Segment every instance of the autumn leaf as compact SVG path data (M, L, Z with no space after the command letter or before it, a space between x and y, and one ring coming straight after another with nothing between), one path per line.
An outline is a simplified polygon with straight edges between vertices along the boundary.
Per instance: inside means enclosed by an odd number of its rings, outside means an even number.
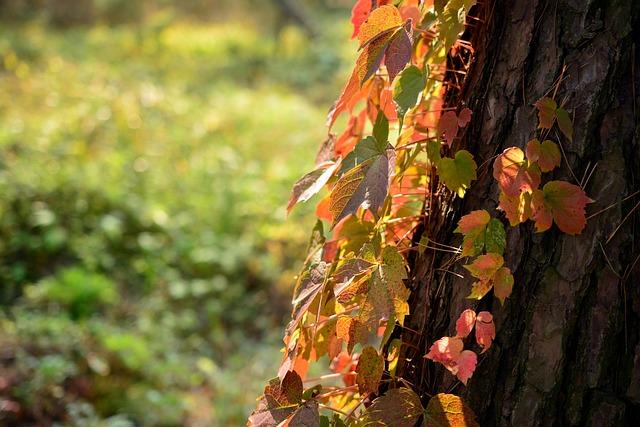
M438 134L442 135L446 145L450 147L454 139L457 134L458 126L458 119L456 113L453 111L446 111L441 117L438 123Z
M503 254L506 243L506 234L503 226L501 222L495 218L491 218L487 211L483 210L476 210L462 217L459 222L455 232L463 234L462 256L474 256L480 254L486 246L487 252L491 252Z
M352 9L351 18L351 22L353 26L353 32L351 38L355 38L358 34L360 30L361 25L365 22L371 11L372 4L372 0L358 0Z
M358 165L368 160L376 157L385 153L387 142L383 140L382 147L380 147L378 142L374 136L369 136L359 141L352 151L347 154L342 162L342 166L340 170L340 174L344 174Z
M314 400L309 400L303 404L289 417L285 423L281 424L281 427L300 427L304 426L313 427L319 427L320 419L318 402Z
M457 361L458 367L457 377L463 384L467 385L468 380L472 375L475 370L477 363L477 356L475 352L469 350L465 350L461 352L461 353Z
M501 192L499 198L499 209L504 211L511 226L515 226L526 221L531 218L532 214L531 201L532 193L523 192L516 196L510 196L503 192Z
M464 29L464 27L466 16L470 9L476 2L475 0L449 0L444 7L444 9L438 14L439 24L439 35L444 45L444 50L447 51L454 45L459 35Z
M504 264L504 260L501 255L493 253L490 253L478 256L471 264L464 266L473 276L481 280L491 280L498 269Z
M537 101L534 105L538 110L539 128L547 129L551 129L552 126L556 118L557 102L551 98L543 97Z
M482 353L489 349L492 343L495 338L495 325L493 321L493 316L488 311L483 311L478 313L476 319L476 342L483 348Z
M377 145L378 152L382 152L386 146L388 141L389 131L389 123L383 111L379 111L376 120L374 124L372 133Z
M396 105L397 114L400 121L400 126L402 126L404 117L408 111L416 105L419 95L425 88L426 81L423 73L418 67L411 65L403 70L394 84L393 89L393 99Z
M486 253L488 254L478 256L472 263L464 266L478 281L473 284L471 293L467 298L478 299L483 298L491 289L497 280L506 281L511 274L508 269L500 271L504 264L504 260L502 256L496 253Z
M531 162L536 162L542 172L550 172L561 164L561 154L557 144L550 140L546 140L541 143L538 139L533 139L527 144L526 151L527 159Z
M425 411L424 418L423 427L480 427L476 421L476 417L473 411L465 405L460 397L455 395L439 393L432 397L429 402Z
M348 108L349 103L358 91L360 88L358 71L357 67L353 69L350 77L341 94L330 111L327 116L326 125L329 129L331 129L337 117Z
M359 86L362 86L369 78L373 76L380 66L382 62L385 52L394 34L392 33L386 33L373 40L365 46L357 59L355 69L357 74Z
M438 134L442 136L446 145L450 147L457 134L460 127L465 127L468 122L470 121L472 112L469 108L464 108L458 116L454 111L446 111L441 117L438 123Z
M403 387L388 390L383 396L376 398L368 408L363 413L357 425L387 426L400 427L413 427L418 419L423 413L423 409L420 398L417 394L408 388Z
M315 163L317 168L318 167L326 163L335 161L335 149L336 137L334 133L329 133L326 139L322 143L320 148L317 153Z
M411 30L410 21L407 29L405 26L397 30L393 36L385 53L385 57L384 61L389 75L389 82L393 82L397 74L404 69L406 65L410 62L412 50Z
M362 351L358 360L358 364L356 370L357 375L356 380L360 394L371 393L376 392L384 370L384 361L383 356L378 353L372 346L367 346Z
M288 372L285 376L281 383L281 388L283 393L286 397L288 403L294 403L296 404L301 402L303 390L303 384L301 378L295 370Z
M328 264L322 261L308 267L301 275L294 291L294 297L292 301L293 308L291 321L287 327L288 334L295 329L306 311L313 302L318 294L322 289L325 282L325 276Z
M455 159L449 158L443 158L437 163L438 174L441 180L450 191L457 193L459 197L463 197L471 182L477 178L476 173L477 166L470 152L464 150L459 150L455 155Z
M388 32L402 25L402 18L398 9L392 5L385 5L373 10L359 28L359 31L357 35L361 48L366 44L370 42L386 32Z
M394 318L401 324L409 311L407 300L410 292L405 286L403 280L407 278L404 259L394 246L388 246L383 249L381 256L382 260L372 277L367 295L362 305L360 319L370 330L377 328L379 320Z
M295 204L299 202L305 202L320 191L333 175L340 163L335 163L331 162L323 165L319 168L305 175L295 183L287 206L287 213L289 213Z
M535 222L536 232L543 232L550 228L553 219L560 230L567 234L573 235L580 234L586 225L585 208L586 204L593 202L580 187L564 181L549 181L542 189L535 192L532 198L532 217Z
M294 406L270 408L265 398L263 398L259 401L257 409L250 415L247 424L248 427L276 427L283 422L295 411L296 407Z
M388 193L390 179L395 172L395 153L392 146L388 145L384 153L380 154L361 163L343 175L337 182L330 196L330 204L329 209L333 217L332 227L347 216L356 212L358 208L362 207L376 213L384 201Z
M563 134L571 141L573 136L573 125L571 120L567 111L562 108L558 108L556 111L556 115L558 126Z
M494 294L500 301L504 306L505 299L510 296L513 287L514 279L509 268L503 267L498 270L494 276L494 281L493 285L494 289Z
M540 184L541 177L536 165L527 165L524 153L520 148L515 147L511 147L507 149L495 159L493 167L493 176L498 182L503 192L511 197L516 197L522 192L533 192Z
M477 361L476 354L468 350L463 351L463 343L461 337L444 337L434 342L425 358L429 359L442 364L442 365L465 384L472 374L475 369Z
M458 337L465 338L472 330L474 326L476 319L476 312L470 309L465 309L460 315L456 323L456 336Z
M463 343L461 337L443 337L433 343L425 357L426 358L442 364L455 375L457 372L457 361L463 349Z

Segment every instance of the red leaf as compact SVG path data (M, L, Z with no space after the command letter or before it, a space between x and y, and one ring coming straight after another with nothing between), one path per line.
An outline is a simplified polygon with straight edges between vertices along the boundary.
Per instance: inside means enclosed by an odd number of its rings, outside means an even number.
M470 122L472 114L472 111L468 108L463 108L460 112L458 116L458 126L460 127L464 127Z
M470 309L465 309L460 315L456 323L456 335L462 338L467 337L472 330L474 326L476 319L476 313Z
M458 365L458 371L456 375L461 382L466 385L468 380L472 375L475 370L477 363L477 356L475 352L469 350L465 350L461 352L460 356L457 361Z
M358 34L360 30L361 25L365 22L371 11L372 4L372 0L358 0L352 9L351 18L351 22L353 26L353 32L351 38L355 38Z
M434 343L425 357L429 359L442 364L455 375L458 368L457 361L463 349L463 343L461 337L443 337Z
M493 321L493 316L488 311L483 311L478 313L476 321L476 340L478 344L483 348L482 353L489 349L495 336L495 325Z
M438 133L443 135L443 138L447 146L451 146L452 143L457 134L458 128L458 119L454 111L448 111L442 115L438 123Z

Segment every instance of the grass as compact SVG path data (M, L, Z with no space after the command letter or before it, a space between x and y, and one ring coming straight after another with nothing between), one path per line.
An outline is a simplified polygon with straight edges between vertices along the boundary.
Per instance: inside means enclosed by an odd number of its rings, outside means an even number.
M4 25L0 28L0 264L2 314L0 318L0 381L0 398L16 403L19 410L0 413L0 421L56 421L68 425L241 425L266 379L277 371L280 331L289 308L289 292L311 224L312 206L305 206L285 221L285 205L292 182L312 167L315 150L324 135L324 115L341 84L344 62L335 42L349 29L339 21L327 19L326 34L313 42L294 27L286 27L275 36L243 22L213 25L174 21L161 14L143 25L55 30L38 24Z

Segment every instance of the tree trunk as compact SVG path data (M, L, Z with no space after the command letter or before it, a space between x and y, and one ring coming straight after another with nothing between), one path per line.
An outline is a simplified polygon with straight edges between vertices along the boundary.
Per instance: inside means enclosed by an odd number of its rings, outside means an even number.
M601 426L638 425L640 418L640 252L635 234L640 230L640 200L638 180L640 173L640 97L640 60L635 43L640 41L640 0L487 0L477 6L479 22L471 36L476 53L458 97L475 112L462 144L477 156L478 178L465 198L430 212L431 237L442 243L460 245L460 236L452 233L460 216L478 208L497 214L498 190L492 175L492 157L510 145L522 147L532 138L538 121L532 104L551 89L559 76L564 75L556 96L574 115L574 142L551 135L562 144L565 161L552 177L576 183L587 182L585 191L596 202L588 206L589 224L580 236L568 236L555 229L536 235L531 222L507 229L506 265L514 272L514 291L503 307L490 294L474 306L479 310L491 310L496 321L497 337L491 349L480 357L478 366L466 389L440 366L422 357L437 338L453 334L455 321L461 311L475 304L467 298L472 280L447 252L427 252L412 259L411 314L402 333L405 361L398 371L426 397L437 392L450 391L461 394L476 413L481 426Z

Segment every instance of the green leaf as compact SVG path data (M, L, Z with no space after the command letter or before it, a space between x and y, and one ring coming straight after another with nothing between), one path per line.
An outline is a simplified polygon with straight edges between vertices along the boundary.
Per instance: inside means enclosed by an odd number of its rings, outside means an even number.
M443 40L444 44L444 50L447 51L454 45L460 33L464 30L464 26L467 14L472 6L476 3L476 0L449 0L444 7L438 14L440 24L439 31L439 39Z
M492 218L487 226L485 234L485 243L486 251L491 253L495 253L503 255L506 244L506 233L503 225L497 218Z
M386 145L386 140L382 148L374 136L369 136L359 141L352 151L347 154L342 162L340 173L341 175L352 169L365 161L385 153ZM379 132L384 131L379 129Z
M447 158L442 158L437 165L439 177L450 191L457 193L459 197L464 197L465 192L469 187L472 181L476 179L476 171L477 167L472 155L467 150L460 150L455 154L455 159Z
M389 129L389 124L387 119L383 112L379 110L373 129L373 136L377 144L376 145L380 154L383 152L386 147L388 141Z
M426 82L424 74L418 67L411 65L403 70L400 74L393 87L393 98L396 106L401 128L405 116L408 111L416 105L420 93L424 90Z
M573 130L573 125L571 120L567 111L562 108L558 108L556 111L556 116L558 125L562 133L572 142Z
M442 158L440 153L441 145L440 141L435 140L431 140L427 142L426 147L427 156L430 162L436 166L437 166Z
M402 325L404 318L408 313L408 306L407 302L410 292L405 286L403 280L407 279L405 261L402 255L398 252L396 247L388 246L382 250L382 260L378 268L373 274L367 295L362 304L359 320L371 330L377 329L380 320L395 318Z
M383 356L378 353L372 346L368 346L363 349L358 360L358 364L356 370L357 375L356 380L359 390L361 394L376 392L384 370L384 361Z

